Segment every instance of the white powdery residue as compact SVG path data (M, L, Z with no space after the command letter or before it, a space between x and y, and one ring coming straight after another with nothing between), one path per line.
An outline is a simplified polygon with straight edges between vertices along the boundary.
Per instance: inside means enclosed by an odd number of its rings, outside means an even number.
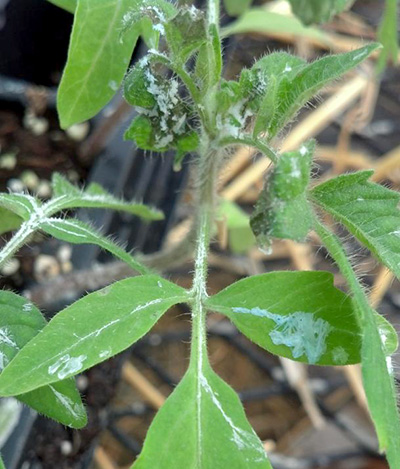
M349 355L346 351L342 346L338 346L332 350L332 357L334 362L339 365L343 365L347 363L349 356Z
M83 416L83 412L81 407L73 402L70 398L63 394L57 391L54 387L50 385L50 388L54 394L57 400L77 419Z
M164 300L160 298L159 299L155 299L148 302L144 304L138 306L133 310L128 314L130 315L134 314L136 313L153 305L158 304Z
M162 283L159 281L157 281L157 284L159 288L162 288Z
M393 235L399 237L400 237L400 230L396 230L396 231L391 232L388 234Z
M287 315L279 315L257 307L249 309L250 308L235 307L232 312L250 314L261 317L265 317L274 321L276 326L269 334L272 341L275 345L284 345L290 348L294 358L299 358L305 354L309 363L314 364L318 362L321 357L326 351L327 347L326 343L326 339L332 329L329 323L321 318L314 319L314 313L297 312Z
M63 220L55 218L49 218L44 221L52 227L56 229L69 235L87 239L87 236L91 236L91 233L83 228L84 227L80 226L78 228L85 232L85 234L77 233L74 231L69 231L64 227L66 226L72 226L70 227L76 229L76 225L66 220ZM60 222L63 226L63 227L59 226Z
M117 91L118 89L118 85L116 81L114 80L110 80L108 84L109 88L113 91Z
M386 359L386 363L387 369L390 375L393 375L393 370L394 372L392 358L389 356L387 356Z
M23 312L31 312L33 307L32 303L28 303L24 304L22 308L23 310Z
M99 358L105 358L109 357L112 353L112 351L109 347L109 349L102 351L99 353Z
M160 23L156 24L153 24L153 30L157 31L158 32L162 35L166 34L165 33L165 29L164 26Z
M196 20L199 15L200 11L193 5L189 8L188 7L188 11L191 17L191 19Z
M13 348L20 349L14 340L14 339L10 331L5 327L1 328L0 329L0 344L3 344L9 346Z
M221 403L218 398L216 393L213 390L204 375L199 376L200 383L202 387L210 396L213 403L218 409L226 422L232 430L233 435L231 439L236 445L240 451L250 447L258 452L263 455L264 461L266 458L265 452L263 451L262 447L259 443L258 438L255 434L242 429L236 425L231 418L226 413L223 408Z
M303 145L300 149L299 151L301 155L301 156L305 156L307 153L307 148Z
M69 375L75 374L81 370L83 366L83 362L87 359L87 355L81 355L77 357L71 357L68 353L60 358L57 362L52 365L48 367L48 374L51 375L57 373L57 377L60 379L64 379Z
M9 361L8 357L2 352L0 350L0 372L8 365Z
M284 71L284 72L288 72L292 71L292 67L288 64L286 64Z
M353 57L353 61L354 61L358 60L362 58L367 54L365 53L367 52L363 51Z

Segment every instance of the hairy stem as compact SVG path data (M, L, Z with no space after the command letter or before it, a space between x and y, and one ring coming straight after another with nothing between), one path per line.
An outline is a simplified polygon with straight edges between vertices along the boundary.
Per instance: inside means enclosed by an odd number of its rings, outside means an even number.
M8 242L3 248L0 252L0 267L2 267L21 247L29 241L29 239L36 230L35 226L31 223L27 222L24 222L19 229Z
M208 0L208 21L209 25L216 25L217 28L219 28L220 8L220 0Z
M362 287L359 282L348 258L337 236L333 233L315 218L314 227L317 234L338 266L341 272L345 278L351 291L356 308L359 314L358 320L361 324L364 320L366 311L370 311L371 308Z

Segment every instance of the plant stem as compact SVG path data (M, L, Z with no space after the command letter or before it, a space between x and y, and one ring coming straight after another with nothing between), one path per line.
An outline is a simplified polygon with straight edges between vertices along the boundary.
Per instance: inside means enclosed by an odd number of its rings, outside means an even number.
M219 29L220 8L220 0L208 0L208 24L210 25L214 25Z
M3 248L0 252L0 267L4 265L24 244L26 244L30 237L36 230L36 226L29 222L24 222L19 229L15 234Z
M260 140L249 137L244 136L239 138L232 137L228 137L224 138L220 141L220 146L231 145L242 145L254 147L262 153L267 157L274 163L278 163L278 157L274 150L266 144Z

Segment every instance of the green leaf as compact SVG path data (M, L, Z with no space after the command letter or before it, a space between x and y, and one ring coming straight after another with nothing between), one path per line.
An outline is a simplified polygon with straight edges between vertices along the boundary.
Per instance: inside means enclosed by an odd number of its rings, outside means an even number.
M10 194L0 193L0 206L12 212L21 218L25 221L29 220L31 216L40 212L41 202L37 199L29 195L25 194Z
M54 237L63 241L75 244L94 244L109 252L126 263L134 270L142 274L149 273L149 270L132 256L110 239L103 236L89 225L79 220L70 219L46 218L40 225L40 229Z
M372 416L377 432L381 451L386 451L388 460L391 469L397 469L400 459L400 416L398 408L397 395L394 380L394 374L392 362L392 357L385 357L384 345L386 345L386 336L379 332L374 317L371 313L365 315L365 320L363 330L362 361L362 368L363 380L368 402L368 406Z
M340 77L366 59L372 52L380 47L377 43L372 43L361 48L350 52L336 55L328 55L307 65L298 69L296 74L287 76L281 74L276 95L276 101L275 112L266 129L268 133L268 138L270 139L283 129L286 124L295 117L296 113L314 96L327 84Z
M388 330L381 328L382 318L374 312L369 303L364 290L359 282L339 239L316 219L315 224L315 229L322 242L327 248L332 257L338 265L348 284L350 289L355 310L360 318L362 325L362 348L361 352L363 381L370 410L376 429L381 448L386 450L391 469L397 469L400 458L400 418L397 404L391 358L384 355L390 355L393 351L388 350Z
M74 13L76 9L78 1L79 0L47 0L51 3L70 12L70 13Z
M218 214L219 218L226 220L226 225L228 230L229 246L232 252L240 254L246 252L255 245L255 238L250 228L249 220L249 216L236 204L227 200L222 200L219 207Z
M19 228L22 223L22 219L17 215L11 211L2 207L0 207L0 235L1 235L7 232L12 231L18 228Z
M250 32L264 34L273 33L278 34L284 31L295 36L316 39L326 44L330 44L330 40L324 32L316 28L306 27L296 18L269 11L263 8L253 8L247 11L239 19L222 29L222 36L227 36L235 34L252 33Z
M240 280L209 299L206 304L208 308L228 316L243 334L258 345L274 354L310 364L327 365L343 365L361 362L361 329L350 298L345 294L333 286L333 275L326 272L287 272L283 271L264 274ZM382 322L380 327L385 334L390 333L390 347L397 346L396 335L391 326ZM387 353L393 353L392 347Z
M60 85L57 105L62 128L66 128L74 124L91 118L105 106L114 95L121 83L128 66L139 33L135 27L125 34L123 41L120 36L123 18L133 5L133 0L110 0L104 3L97 0L80 0L74 16L74 22L66 67Z
M339 221L386 266L396 274L400 278L400 213L398 206L400 199L400 194L377 184L367 181L374 171L364 171L355 173L342 175L315 187L311 192L312 199L326 211Z
M270 174L265 184L251 217L250 224L260 246L269 246L272 238L290 239L298 241L304 241L313 225L313 217L310 205L306 197L306 191L310 178L311 164L316 142L312 140L302 146L298 151L288 152L281 155L274 169Z
M71 208L93 208L108 209L122 211L150 220L160 220L164 218L161 212L144 204L138 203L134 201L128 202L117 198L108 193L98 185L92 183L86 190L82 191L75 187L59 174L56 173L53 177L52 184L56 197L61 197L59 201L53 200L54 212Z
M0 395L17 395L73 376L93 366L126 349L148 332L166 310L176 303L187 301L188 295L185 290L154 274L122 280L84 297L57 314L42 331L22 349L0 375Z
M1 454L0 455L0 469L6 469L4 463L2 459Z
M383 44L383 49L381 52L378 63L378 71L382 72L387 62L391 59L395 65L398 61L398 54L399 50L397 29L398 27L398 0L386 0L384 15L379 27L378 34L378 41Z
M212 371L207 365L199 377L195 372L195 367L192 366L156 416L148 432L142 452L134 465L134 469L150 469L159 468L168 469L183 468L224 469L228 468L253 469L257 468L272 469L261 442L248 422L241 404L235 392Z
M304 24L321 23L330 21L334 16L351 7L355 0L289 0L294 14L302 20Z
M165 32L167 41L174 57L174 61L183 64L193 55L195 51L199 49L201 45L205 43L207 38L205 16L203 12L193 6L189 7L182 7L174 17L165 23Z
M224 5L228 15L233 16L239 16L243 14L250 6L252 4L252 0L224 0Z
M46 321L40 312L30 301L11 292L0 291L0 372L2 372L22 348L46 326ZM33 391L17 396L20 401L28 405L37 411L65 425L75 428L81 428L87 424L87 419L85 410L73 380L69 379L56 383L51 386L45 386Z

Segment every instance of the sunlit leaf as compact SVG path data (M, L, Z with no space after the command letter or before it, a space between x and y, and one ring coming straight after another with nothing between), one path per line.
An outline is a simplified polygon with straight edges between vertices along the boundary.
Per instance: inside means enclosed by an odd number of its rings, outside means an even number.
M33 197L29 195L25 194L10 194L0 193L0 206L15 214L21 218L26 221L30 219L33 214L39 215L41 211L40 210L41 205L40 201Z
M28 300L13 293L5 291L0 291L0 372L2 372L17 354L20 350L46 326L46 321L37 308ZM65 425L75 428L80 428L86 425L87 421L86 413L73 379L69 379L17 396L20 401L28 405L37 411Z
M224 0L224 5L227 12L230 16L239 16L243 14L250 6L252 4L252 0Z
M186 301L188 296L185 290L155 275L148 275L139 277L129 278L115 283L103 289L87 295L57 314L43 330L40 334L33 338L16 356L0 376L0 395L4 396L21 394L75 375L93 366L126 349L148 332L166 310L174 304Z
M342 175L317 186L312 190L311 195L314 201L339 221L384 264L400 278L400 211L398 207L400 200L400 193L388 189L375 183L368 181L374 171L364 171L356 173Z
M266 273L241 280L208 299L207 307L228 316L243 334L262 347L277 355L306 363L324 365L342 365L361 362L361 341L362 333L351 299L345 294L333 286L333 275L326 272L284 272ZM390 335L391 347L396 346L396 334L390 325L382 323L381 327ZM393 348L387 352L393 353Z
M351 7L355 0L289 0L294 14L302 20L304 24L321 23L330 21L334 16Z
M323 43L329 45L330 41L325 33L316 28L309 27L305 27L297 18L268 11L263 8L252 8L247 11L237 20L222 29L222 35L225 36L236 34L253 33L269 34L268 33L280 34L284 31L286 35L291 34L295 36L308 38L317 39Z
M110 0L106 2L100 2L96 0L80 0L74 15L74 22L66 67L60 84L57 106L62 127L67 128L73 124L92 118L112 98L118 89L129 64L133 50L137 40L139 32L134 28L129 31L121 38L122 19L132 6L132 0Z
M196 368L192 366L156 416L147 435L143 449L137 461L134 465L134 469L148 469L161 468L165 469L188 468L217 469L235 468L246 469L272 469L261 442L248 422L239 399L232 389L224 382L206 365L200 374L196 374Z

